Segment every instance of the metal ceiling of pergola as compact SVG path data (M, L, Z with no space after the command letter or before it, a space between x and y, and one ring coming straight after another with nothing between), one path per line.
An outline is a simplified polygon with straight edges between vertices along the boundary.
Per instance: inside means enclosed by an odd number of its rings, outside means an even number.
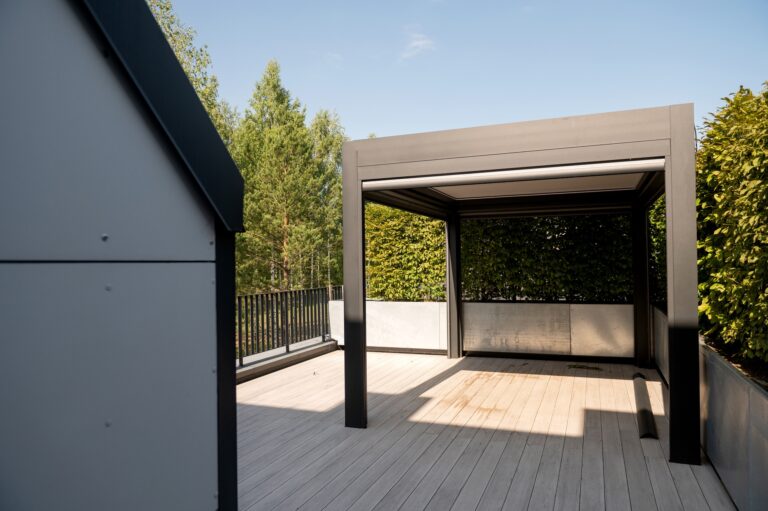
M447 244L448 356L462 357L459 232L461 218L610 213L628 213L632 216L634 285L635 364L644 367L653 366L648 267L647 207L661 194L666 193L667 247L670 461L699 463L699 396L696 273L695 138L692 104L654 108L346 142L343 154L344 286L346 426L366 427L367 421L365 297L364 281L364 201L372 201L446 220Z

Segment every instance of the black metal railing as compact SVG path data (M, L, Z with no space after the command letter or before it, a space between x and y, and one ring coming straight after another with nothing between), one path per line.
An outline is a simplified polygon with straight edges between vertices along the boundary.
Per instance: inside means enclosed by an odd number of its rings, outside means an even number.
M237 357L240 366L244 366L244 358L253 355L280 348L284 348L286 352L290 352L290 345L303 341L318 338L323 341L328 340L330 335L329 301L343 299L342 285L329 288L319 288L261 293L238 296L236 304L236 341Z

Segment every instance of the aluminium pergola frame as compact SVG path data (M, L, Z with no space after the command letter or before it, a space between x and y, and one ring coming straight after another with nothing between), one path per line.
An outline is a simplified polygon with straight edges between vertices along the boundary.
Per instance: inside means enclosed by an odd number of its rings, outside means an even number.
M518 215L630 213L632 219L634 294L635 364L644 367L653 366L648 260L647 208L661 193L665 193L667 233L667 306L668 322L670 461L699 464L700 456L695 183L695 136L692 103L662 107L348 142L343 147L343 197L345 376L345 425L364 429L367 424L364 204L368 200L445 220L447 241L448 357L463 356L459 244L461 219ZM538 193L502 194L488 192L493 186L548 181ZM632 186L617 186L616 175L638 176ZM451 195L455 189L466 196Z

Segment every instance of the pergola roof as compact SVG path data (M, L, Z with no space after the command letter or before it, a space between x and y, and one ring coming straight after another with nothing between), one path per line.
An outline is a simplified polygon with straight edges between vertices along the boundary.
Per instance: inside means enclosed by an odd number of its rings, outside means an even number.
M630 209L638 200L646 201L659 195L663 188L663 172L670 153L670 107L657 108L454 130L356 141L348 144L348 148L356 152L358 170L365 199L440 218L455 210L462 216L474 216L525 213L548 213Z

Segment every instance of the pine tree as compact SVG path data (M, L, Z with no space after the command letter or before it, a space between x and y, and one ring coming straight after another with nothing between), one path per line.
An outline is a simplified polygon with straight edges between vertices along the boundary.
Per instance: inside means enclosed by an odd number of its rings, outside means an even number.
M245 179L245 223L247 232L238 239L238 277L241 288L264 289L290 289L327 283L329 272L332 280L340 254L340 218L341 214L339 164L343 133L336 117L322 111L310 127L306 127L306 111L282 84L279 66L274 60L267 64L263 77L256 85L248 107L233 137L233 155ZM321 278L321 266L325 266L325 278Z

